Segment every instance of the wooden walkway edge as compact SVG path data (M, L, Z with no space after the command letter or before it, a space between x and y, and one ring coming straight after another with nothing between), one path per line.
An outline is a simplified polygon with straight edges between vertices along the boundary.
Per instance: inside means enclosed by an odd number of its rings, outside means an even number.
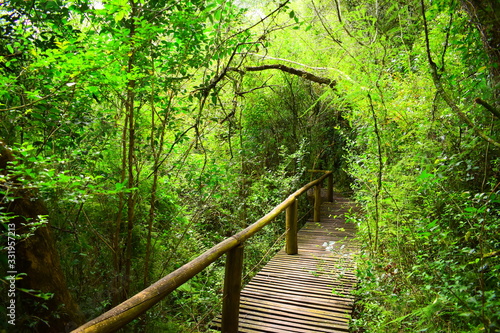
M356 246L353 241L355 230L354 224L345 222L345 215L354 205L345 197L335 194L333 203L324 202L321 207L321 222L307 222L298 233L299 254L295 255L287 255L283 249L245 286L241 293L239 332L271 332L275 333L292 332L305 333L322 332L327 333L348 332L350 316L353 310L354 300L352 293L356 285L355 271L353 255L356 251ZM220 318L216 318L214 325L220 328Z

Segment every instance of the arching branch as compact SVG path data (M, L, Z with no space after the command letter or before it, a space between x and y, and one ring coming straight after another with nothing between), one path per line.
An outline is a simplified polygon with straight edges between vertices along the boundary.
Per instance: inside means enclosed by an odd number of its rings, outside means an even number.
M272 69L276 69L295 75L299 76L310 81L315 82L321 84L325 84L333 88L335 87L336 81L326 77L321 77L311 73L305 71L290 67L280 64L268 64L270 65L254 66L248 66L243 69L229 68L229 70L237 71L241 73L247 72L260 71Z

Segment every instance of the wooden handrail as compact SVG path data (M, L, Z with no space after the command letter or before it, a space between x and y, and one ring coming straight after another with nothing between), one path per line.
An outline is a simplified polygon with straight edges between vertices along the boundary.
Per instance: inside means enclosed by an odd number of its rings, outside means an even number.
M223 255L233 249L242 244L265 226L274 220L279 214L287 209L291 205L296 206L296 199L301 195L314 186L319 187L325 178L332 178L332 172L328 171L322 176L316 180L309 183L292 194L263 217L248 227L216 245L185 265L172 272L145 289L103 314L72 331L72 333L95 332L104 333L109 332L113 332L124 326L145 312L168 295L177 288L189 280ZM289 234L295 233L294 237L296 238L296 228L289 228L293 231ZM294 219L296 224L297 217L295 213ZM328 181L330 187L333 181ZM329 188L328 193L334 190ZM319 200L317 194L315 201Z

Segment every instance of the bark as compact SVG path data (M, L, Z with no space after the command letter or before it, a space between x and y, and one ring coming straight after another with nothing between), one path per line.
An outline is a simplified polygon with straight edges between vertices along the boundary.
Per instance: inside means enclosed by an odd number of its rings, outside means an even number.
M53 234L48 223L36 229L31 236L18 240L15 249L15 272L28 274L16 281L16 332L68 332L82 323L83 318L78 306L70 294L61 268L59 255L56 249ZM15 177L10 176L7 167L7 162L15 160L10 149L0 140L0 171L5 177L6 181L0 185L1 192L9 191L15 200L9 201L1 195L1 206L4 213L9 213L15 216L9 223L15 223L16 235L26 235L30 230L24 225L27 220L32 222L39 220L39 215L49 215L43 202L37 196L35 190L22 188L16 181ZM47 301L26 292L22 292L19 288L38 291L45 293L53 293L53 297ZM27 326L37 321L36 327Z
M128 158L127 162L128 180L128 190L134 188L136 183L134 166L135 162L135 91L136 81L133 79L127 83L127 100L125 105L128 118ZM129 191L127 201L127 231L125 259L125 266L123 286L123 293L125 298L129 297L131 281L132 253L133 232L135 213L136 195L134 191ZM135 55L133 38L135 35L135 26L134 19L137 15L134 0L129 1L132 8L130 34L131 42L130 49L130 55L128 61L127 73L132 74L135 67Z
M113 270L114 268L111 290L112 305L115 306L122 302L126 298L122 293L123 277L122 272L123 260L121 245L121 234L123 219L123 212L125 204L124 192L119 192L119 204L116 219L114 223L114 231L112 240L113 254ZM123 184L126 178L127 146L128 117L125 117L125 122L122 133L122 145L121 149L122 153L121 160L121 169L120 182Z

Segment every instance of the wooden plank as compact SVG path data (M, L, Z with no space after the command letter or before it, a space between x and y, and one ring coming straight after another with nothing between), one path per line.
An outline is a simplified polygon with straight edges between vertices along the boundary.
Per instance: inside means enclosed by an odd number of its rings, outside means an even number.
M250 318L246 319L240 319L241 323L239 327L253 329L257 332L282 333L310 333L314 332L329 333L343 333L348 332L348 329L340 328L331 328L323 329L316 327L312 325L304 325L301 327L297 325L293 325L284 321L275 320L267 321L259 321L254 318Z
M269 268L265 267L261 272L264 276L264 274L270 275L274 273L278 273L284 275L295 276L307 278L307 277L314 276L320 279L330 281L336 277L334 275L335 271L330 272L326 272L320 271L304 268L300 268L293 272L284 268L278 269L280 268ZM345 278L340 278L341 281L347 279ZM349 281L353 281L350 278ZM337 274L340 272L336 272Z
M251 297L253 296L260 297L264 296L268 299L272 298L278 300L288 301L293 304L301 304L305 306L313 307L321 309L330 309L333 311L339 311L343 313L352 307L352 302L347 301L342 301L337 299L333 299L325 300L324 298L314 297L306 295L302 295L290 294L286 294L282 292L273 292L258 290L260 291L250 290L243 290L242 295Z
M275 268L280 269L278 268L299 269L303 270L308 269L313 269L315 268L319 270L323 269L337 269L339 265L346 266L353 263L350 258L344 257L337 257L338 260L335 262L329 262L322 257L318 257L314 260L307 260L305 259L301 261L291 261L284 259L277 261L270 261L266 267Z
M305 287L295 285L293 286L285 286L276 284L262 283L258 283L254 281L249 286L248 284L247 289L254 290L270 291L279 292L287 292L290 294L294 294L298 295L306 293L312 297L332 299L332 291L333 287L322 288L318 288L315 286L303 286ZM346 298L349 299L354 297L343 296L342 299ZM338 297L333 296L333 300ZM352 283L349 287L353 287ZM341 287L342 285L337 286Z
M273 310L278 309L282 311L287 311L299 313L303 313L309 317L313 320L318 318L323 319L328 319L348 323L348 318L343 314L346 312L340 313L331 311L328 307L326 310L318 309L311 307L305 307L300 304L275 299L271 301L264 297L261 298L257 297L252 298L246 297L242 297L242 303L241 307L244 308L250 305L254 305L260 307L264 312L264 309L268 309Z
M346 283L337 283L333 280L330 284L326 284L322 282L315 280L309 280L305 281L302 279L291 279L285 278L281 276L274 277L272 276L268 276L264 278L260 275L253 278L252 283L260 284L273 285L282 285L286 283L292 288L302 290L302 289L306 290L309 288L313 288L318 291L331 292L333 287L343 287L345 286L354 287L354 282ZM305 284L308 287L304 287Z
M293 282L292 286L285 289L278 289L286 291L287 289L296 290L303 293L305 292L311 295L314 293L321 293L327 297L331 297L331 295L336 294L341 294L341 296L350 299L355 298L349 294L355 285L351 284L333 283L327 280L324 285L320 286L317 284L312 284L308 287L300 287L297 282ZM261 286L266 286L277 289L280 287L275 283L269 284L264 284L264 282L259 281L255 281L252 285L247 288L247 290L252 290L253 288L257 288Z
M242 315L247 314L252 314L261 316L265 317L275 315L282 317L286 317L287 320L299 322L311 322L311 316L308 312L303 312L301 308L300 311L292 311L280 308L280 309L273 308L269 309L262 308L257 305L252 305L248 303L242 306ZM322 318L317 318L317 317L313 320L319 325L326 325L328 328L328 325L337 325L340 327L345 327L345 323L332 317Z

